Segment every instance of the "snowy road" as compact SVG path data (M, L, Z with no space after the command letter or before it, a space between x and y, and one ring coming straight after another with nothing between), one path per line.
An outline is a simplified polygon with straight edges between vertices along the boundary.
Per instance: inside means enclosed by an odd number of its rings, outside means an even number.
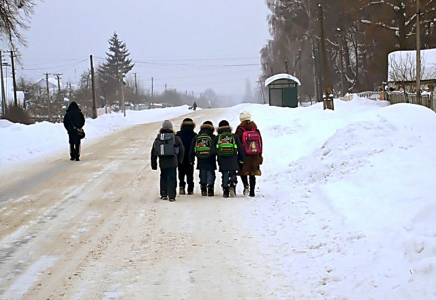
M0 299L279 299L275 296L283 287L272 287L270 278L278 274L271 267L247 221L246 216L251 213L250 199L242 197L225 199L221 197L219 172L216 181L217 197L201 197L196 186L196 196L179 196L175 204L158 199L158 171L151 171L149 157L152 141L162 122L158 122L136 126L110 137L91 144L84 142L81 162L68 161L67 153L0 176L0 235L2 242L0 250ZM196 112L196 120L215 119L219 110ZM176 130L184 117L172 119Z

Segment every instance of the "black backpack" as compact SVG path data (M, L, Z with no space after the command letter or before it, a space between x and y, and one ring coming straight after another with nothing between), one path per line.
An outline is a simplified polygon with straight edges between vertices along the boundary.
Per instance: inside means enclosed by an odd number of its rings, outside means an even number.
M157 154L157 156L173 156L178 154L178 147L175 146L175 137L174 133L159 133L153 145L154 149Z

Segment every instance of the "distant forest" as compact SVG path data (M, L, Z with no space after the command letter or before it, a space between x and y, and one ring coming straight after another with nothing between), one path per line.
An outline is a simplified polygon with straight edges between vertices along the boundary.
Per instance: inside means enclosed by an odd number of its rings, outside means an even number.
M387 57L391 51L416 49L416 39L417 11L416 0L317 0L266 0L266 4L271 12L268 18L271 38L261 51L262 75L264 79L274 74L286 72L299 78L302 83L301 91L302 100L319 99L322 76L320 46L321 27L320 16L322 11L329 75L337 94L378 89L387 79L388 64ZM436 48L436 0L420 0L419 16L421 49Z

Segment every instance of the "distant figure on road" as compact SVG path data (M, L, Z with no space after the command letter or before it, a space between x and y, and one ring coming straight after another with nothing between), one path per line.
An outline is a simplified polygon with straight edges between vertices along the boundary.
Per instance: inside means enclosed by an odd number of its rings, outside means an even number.
M197 105L195 101L194 102L192 106L192 108L195 112L196 111Z
M181 139L174 133L172 124L169 120L165 120L153 144L151 151L151 164L152 170L157 170L158 165L157 160L159 157L160 177L160 195L162 200L168 200L173 203L176 199L176 193L177 181L176 174L178 165L183 162L184 154L185 150Z
M85 119L83 114L78 106L76 102L71 102L69 106L66 111L63 122L69 136L70 152L70 160L74 161L80 161L80 138L78 133L78 129L82 129L85 123Z

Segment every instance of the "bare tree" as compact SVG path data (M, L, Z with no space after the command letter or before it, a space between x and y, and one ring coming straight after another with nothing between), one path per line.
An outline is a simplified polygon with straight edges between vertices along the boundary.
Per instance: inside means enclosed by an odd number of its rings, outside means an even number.
M33 12L35 4L33 0L0 0L0 40L6 41L14 51L18 43L26 45L26 41L22 34L21 35L22 30L28 29L28 22Z
M388 75L389 81L397 82L405 92L409 89L414 92L415 90L415 85L405 84L408 82L412 82L416 80L416 58L415 53L408 51L401 52L395 52L390 54L389 59L389 68ZM426 78L435 78L436 74L436 70L429 65L426 64L424 55L421 58L421 79ZM426 66L430 66L430 70L427 70Z

